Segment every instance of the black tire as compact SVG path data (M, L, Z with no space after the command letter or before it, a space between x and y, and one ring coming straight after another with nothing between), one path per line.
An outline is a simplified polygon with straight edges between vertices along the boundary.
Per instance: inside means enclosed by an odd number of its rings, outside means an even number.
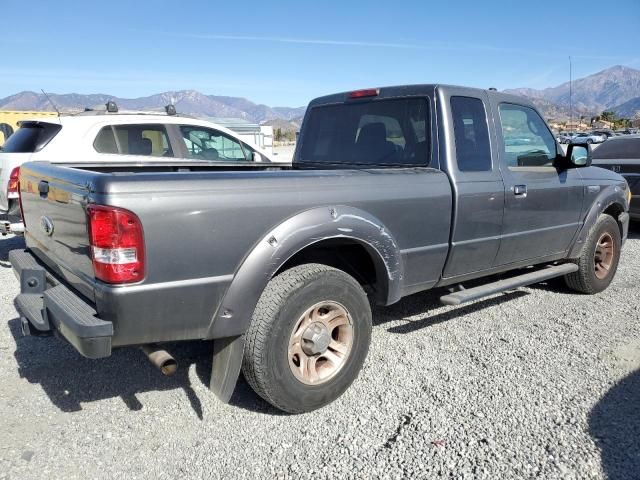
M586 143L588 144L592 144L593 142L594 141L590 138L588 138Z
M606 289L614 278L619 262L621 247L621 236L618 224L614 218L606 214L601 214L596 222L591 229L583 247L580 256L577 260L579 270L565 276L565 283L571 289L578 292L588 294L595 294L601 292ZM607 234L611 240L613 245L613 251L611 259L611 263L604 277L600 276L596 273L596 249L601 239L605 238Z
M290 413L299 413L311 411L326 405L342 395L357 377L367 356L371 335L371 310L366 294L361 286L353 277L338 269L320 264L304 264L285 271L272 279L263 292L254 312L251 324L245 336L243 371L245 378L257 394L277 408ZM290 366L289 343L294 329L302 316L310 307L325 301L335 302L344 307L350 319L352 338L350 353L346 355L342 367L331 377L317 385L305 384L295 376Z

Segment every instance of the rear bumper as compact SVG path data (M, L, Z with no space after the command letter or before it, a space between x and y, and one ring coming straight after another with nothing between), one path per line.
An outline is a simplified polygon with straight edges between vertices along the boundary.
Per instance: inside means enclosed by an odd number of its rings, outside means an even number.
M76 348L79 353L88 358L102 358L111 355L113 324L98 318L95 309L81 297L62 284L42 266L36 260L30 252L23 250L14 250L9 253L9 259L16 275L20 281L21 292L15 299L15 307L20 315L24 334L45 335L57 332Z

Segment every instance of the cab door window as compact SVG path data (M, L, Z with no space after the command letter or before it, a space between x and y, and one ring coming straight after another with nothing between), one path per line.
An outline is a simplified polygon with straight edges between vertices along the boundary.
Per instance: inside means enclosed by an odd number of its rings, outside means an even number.
M522 167L552 167L556 156L556 143L555 139L540 116L534 109L525 106L505 103L499 106L500 121L502 130L504 154L508 168L512 170Z
M187 157L196 160L218 161L229 162L244 162L248 160L247 155L242 146L239 142L224 134L216 130L198 126L191 126L181 125L180 130L186 149Z

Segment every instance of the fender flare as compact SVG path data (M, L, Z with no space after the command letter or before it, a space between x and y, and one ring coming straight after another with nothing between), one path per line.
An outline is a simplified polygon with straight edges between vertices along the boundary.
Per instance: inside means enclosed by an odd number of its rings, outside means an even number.
M291 258L303 249L321 241L336 238L347 238L362 244L370 253L374 262L377 277L384 275L386 282L386 294L383 300L386 304L393 303L401 298L402 264L400 249L393 236L380 220L357 208L344 206L314 208L300 213L288 219L271 230L258 242L242 262L211 321L206 338L218 338L242 335L248 329L255 306L268 283L277 271Z
M619 204L623 212L626 211L625 205L626 199L622 190L618 184L612 184L604 187L593 202L590 209L585 216L583 224L576 237L570 250L567 258L572 259L578 258L591 228L596 222L599 216L610 207L615 204ZM619 223L619 218L615 220Z

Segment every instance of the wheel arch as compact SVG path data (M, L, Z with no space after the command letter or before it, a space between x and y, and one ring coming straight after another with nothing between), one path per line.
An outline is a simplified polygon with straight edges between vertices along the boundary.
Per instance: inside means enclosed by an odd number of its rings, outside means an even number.
M266 233L243 260L210 323L207 338L229 337L243 334L249 326L254 309L267 283L276 275L291 266L303 263L304 258L317 263L319 253L339 252L344 248L356 248L358 255L355 265L337 257L331 261L320 262L345 270L362 283L372 280L371 271L357 272L358 261L366 262L373 270L377 303L389 304L399 300L401 295L402 265L400 250L394 237L379 219L357 208L345 206L333 206L316 208L302 212L286 220Z
M583 224L571 249L568 258L574 259L579 257L582 248L591 228L596 222L599 216L604 213L612 216L618 225L622 237L624 237L624 228L620 220L620 215L626 211L624 194L618 185L606 185L601 191L598 196L592 203L591 207L585 215Z
M620 215L625 212L625 208L620 201L616 201L611 203L604 209L602 213L612 216L618 225L620 232L622 238L624 234L623 227L619 219Z

